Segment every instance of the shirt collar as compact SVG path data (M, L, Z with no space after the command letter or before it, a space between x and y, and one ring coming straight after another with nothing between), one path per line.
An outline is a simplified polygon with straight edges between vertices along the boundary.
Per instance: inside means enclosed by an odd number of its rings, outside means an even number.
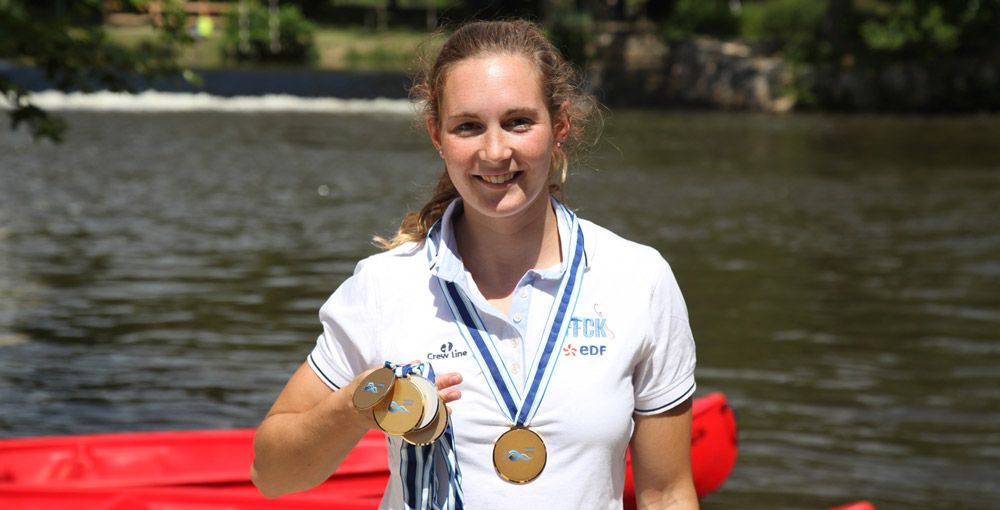
M448 205L440 220L431 229L428 235L427 246L431 273L438 277L465 288L467 272L458 253L454 230L454 219L464 206L461 198L457 198ZM566 269L568 256L571 252L569 244L569 236L570 221L566 209L554 198L550 198L555 209L562 253L562 262L548 268L528 270L536 277L543 279L560 279ZM589 266L585 245L584 260L585 266Z

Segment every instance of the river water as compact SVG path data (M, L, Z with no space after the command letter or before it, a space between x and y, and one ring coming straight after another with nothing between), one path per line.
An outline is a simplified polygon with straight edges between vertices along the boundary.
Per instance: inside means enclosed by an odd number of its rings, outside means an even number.
M581 215L637 241L657 247L672 264L686 297L698 345L700 394L723 390L738 413L741 458L726 484L702 503L706 509L766 508L817 509L866 497L881 508L1000 508L1000 117L921 118L803 115L785 116L615 111L607 117L603 140L572 173L568 201ZM70 127L66 144L35 143L22 133L0 133L0 436L254 426L311 347L318 332L317 310L328 295L373 248L368 241L374 233L390 233L406 207L419 207L440 167L438 156L399 108L317 112L129 112L65 111Z

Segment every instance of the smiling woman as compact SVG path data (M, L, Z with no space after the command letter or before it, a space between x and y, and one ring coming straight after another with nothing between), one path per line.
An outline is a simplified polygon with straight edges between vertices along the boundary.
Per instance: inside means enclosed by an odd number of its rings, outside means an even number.
M594 98L582 91L577 73L536 26L524 21L513 21L508 23L470 23L451 35L438 54L418 75L410 92L411 99L420 107L425 126L442 158L446 156L441 135L446 119L442 109L445 97L449 97L447 87L463 89L487 102L514 94L536 96L531 98L521 97L522 102L537 99L540 103L516 105L504 113L511 132L526 132L545 115L546 127L555 142L550 153L547 180L549 193L560 195L567 176L569 150L583 143L587 126L598 109ZM449 174L447 170L442 173L431 200L418 212L405 216L395 237L390 240L376 238L376 243L384 248L393 248L405 242L422 240L432 224L440 218L446 207L460 195ZM478 90L485 85L484 76L467 69L457 80L448 80L454 68L464 64L468 66L489 67L491 72L510 74L505 79L520 81L515 89L505 88L496 95ZM499 184L516 176L485 173L481 179ZM460 122L455 128L467 135L473 134L470 130L486 127ZM449 116L474 116L474 112L456 108ZM501 60L511 60L518 69L511 69L499 64ZM491 61L492 66L487 66L485 61ZM556 126L562 131L554 132Z
M472 23L461 27L447 40L434 64L419 78L411 94L421 106L431 144L439 152L445 167L434 196L419 212L406 215L395 238L380 243L387 251L365 259L319 311L323 329L312 352L292 377L257 431L253 480L269 497L304 489L324 481L368 430L377 427L389 433L390 480L381 509L540 507L557 509L622 508L626 449L631 447L636 500L641 508L697 509L690 462L691 398L694 392L695 351L685 305L669 266L655 250L629 241L577 216L554 196L565 182L567 163L563 144L578 137L594 102L578 91L573 70L535 24L522 21ZM413 442L412 423L439 424L430 443ZM435 377L438 394L417 376ZM410 381L432 389L423 399ZM441 409L442 422L420 414ZM360 402L385 401L374 410ZM373 398L384 386L386 396Z

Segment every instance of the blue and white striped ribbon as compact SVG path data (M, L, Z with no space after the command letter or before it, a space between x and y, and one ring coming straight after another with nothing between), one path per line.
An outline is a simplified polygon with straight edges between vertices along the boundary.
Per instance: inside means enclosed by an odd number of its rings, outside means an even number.
M476 308L455 283L438 278L444 296L456 320L456 325L486 377L486 381L501 412L516 426L526 426L537 412L542 401L558 360L558 352L562 347L568 326L567 311L571 314L579 297L584 270L584 238L576 216L560 203L556 202L557 213L563 215L568 225L570 251L567 255L568 266L564 272L544 329L546 338L539 350L528 374L526 391L522 395L506 367ZM428 240L429 254L432 259L436 256L434 243ZM435 231L433 227L428 237Z
M415 446L403 441L400 452L400 476L403 487L403 497L406 510L460 510L464 508L461 480L461 472L455 451L454 438L450 417L446 417L448 425L440 438L432 444L423 446ZM387 362L386 366L394 371L396 377L405 377L411 374L422 376L435 383L435 371L430 363L419 363L397 366Z

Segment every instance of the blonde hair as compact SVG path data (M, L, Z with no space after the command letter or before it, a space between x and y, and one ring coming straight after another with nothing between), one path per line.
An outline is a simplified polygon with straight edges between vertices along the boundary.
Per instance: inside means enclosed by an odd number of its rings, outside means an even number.
M579 78L575 70L563 57L559 51L546 37L538 25L524 20L482 21L465 24L448 37L433 62L424 62L423 68L417 73L409 92L410 99L418 105L421 124L426 126L427 121L440 123L439 112L445 81L451 69L465 59L487 55L515 55L527 57L539 71L550 118L554 120L563 116L569 121L570 129L566 142L553 151L550 175L559 177L549 184L549 192L561 195L568 171L567 143L582 141L587 121L596 110L596 102L593 97L582 92ZM373 241L379 248L390 249L411 241L422 242L431 226L440 218L451 201L460 196L445 170L435 186L431 199L418 212L410 211L405 215L395 236L391 240L376 236Z

